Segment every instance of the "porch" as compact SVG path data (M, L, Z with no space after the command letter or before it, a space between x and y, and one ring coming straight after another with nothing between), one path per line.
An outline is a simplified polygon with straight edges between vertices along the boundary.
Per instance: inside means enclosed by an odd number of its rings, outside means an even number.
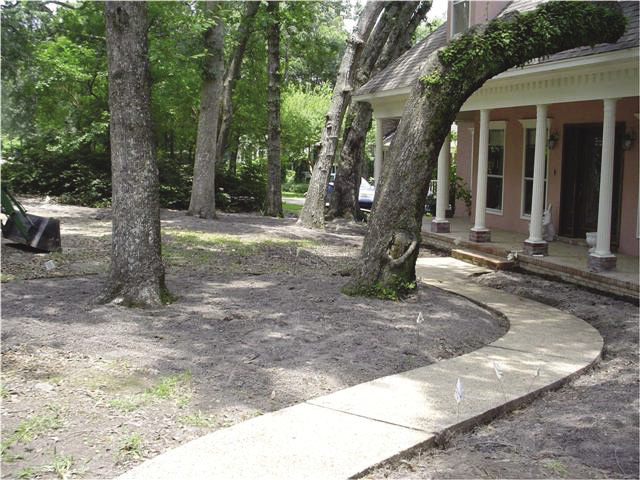
M474 226L471 218L454 217L450 219L450 231L446 233L432 233L431 228L431 218L425 218L422 229L422 245L450 252L454 250L480 255L489 255L505 260L510 253L517 252L514 266L526 271L554 277L590 288L635 299L639 299L639 272L638 257L616 253L617 262L615 270L600 272L589 271L587 264L589 254L586 242L575 239L563 239L548 243L548 256L531 256L523 254L523 243L528 235L492 228L491 233L491 242L479 243L469 241L469 231Z

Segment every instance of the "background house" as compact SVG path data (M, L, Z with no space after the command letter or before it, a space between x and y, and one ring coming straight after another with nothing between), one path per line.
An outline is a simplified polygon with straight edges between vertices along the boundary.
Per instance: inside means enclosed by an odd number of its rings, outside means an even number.
M542 237L542 209L550 209L556 231L564 238L585 238L586 232L594 232L598 244L589 257L589 267L595 270L615 269L615 252L637 256L639 232L638 105L638 2L620 2L629 22L626 34L616 43L569 50L506 72L491 79L464 104L456 120L458 134L457 161L458 174L469 184L473 196L471 240L475 242L491 241L491 228L530 234L524 245L525 253L546 255L548 246ZM539 1L511 1L449 1L447 22L357 91L354 99L372 103L378 131L375 177L379 175L382 159L382 125L387 119L400 117L423 62L433 52L447 43L452 36L474 25L517 10L522 12L534 9ZM437 215L434 224L438 231L448 230L447 220ZM466 215L466 208L458 205L456 216ZM534 175L536 158L539 166Z

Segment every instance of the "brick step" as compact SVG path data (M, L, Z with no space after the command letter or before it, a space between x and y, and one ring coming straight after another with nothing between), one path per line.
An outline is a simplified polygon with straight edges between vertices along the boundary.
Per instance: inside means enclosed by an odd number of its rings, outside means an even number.
M501 258L483 253L473 252L461 249L451 249L451 256L456 259L494 270L508 270L516 266L514 261Z

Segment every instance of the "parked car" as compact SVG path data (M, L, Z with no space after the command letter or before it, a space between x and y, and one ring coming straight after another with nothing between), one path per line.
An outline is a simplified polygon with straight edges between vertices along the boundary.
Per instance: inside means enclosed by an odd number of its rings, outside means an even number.
M373 201L375 194L375 187L369 183L365 178L361 178L361 182L359 192L359 205L362 210L370 210L372 206ZM327 189L327 198L332 194L334 188L334 184L335 174L331 173L330 180Z

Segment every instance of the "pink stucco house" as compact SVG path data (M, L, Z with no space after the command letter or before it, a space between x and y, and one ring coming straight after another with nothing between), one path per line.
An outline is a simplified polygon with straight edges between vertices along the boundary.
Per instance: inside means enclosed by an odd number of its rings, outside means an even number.
M491 242L491 228L529 234L523 248L526 254L546 255L547 244L542 235L542 211L550 208L556 232L563 238L584 238L589 231L596 240L595 250L589 254L588 265L593 270L616 269L616 252L637 256L640 235L639 208L638 126L639 94L638 2L620 2L629 22L627 33L616 43L566 51L508 71L486 82L463 106L456 120L458 138L456 158L458 173L470 187L473 199L472 212L473 226L468 234L472 242ZM529 11L540 2L529 0L501 1L455 1L449 1L447 22L357 91L354 100L370 102L374 110L377 138L374 178L378 177L383 160L383 135L390 120L400 118L412 86L417 79L420 67L429 54L447 43L452 36L474 25L516 10ZM432 230L446 232L449 226L444 214L446 198L439 198ZM445 173L449 160L449 149L446 141L440 155L439 170ZM455 215L467 215L465 207L459 206ZM446 175L439 175L439 184L445 185Z

